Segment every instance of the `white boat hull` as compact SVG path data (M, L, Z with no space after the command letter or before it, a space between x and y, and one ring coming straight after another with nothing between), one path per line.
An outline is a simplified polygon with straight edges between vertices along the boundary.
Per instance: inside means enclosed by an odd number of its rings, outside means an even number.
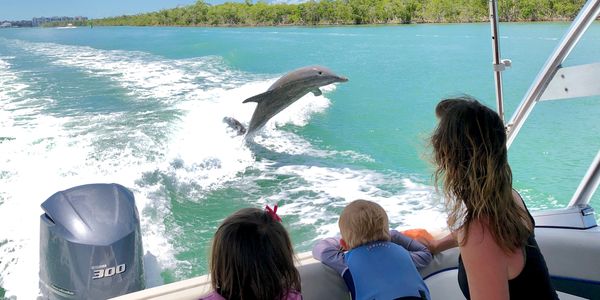
M595 225L586 229L581 229L561 227L536 227L536 239L546 260L550 273L559 292L560 299L600 299L600 228ZM307 252L298 255L297 265L301 276L303 297L307 300L322 300L349 299L349 294L341 277L333 270L312 258L311 253ZM432 263L420 271L430 290L432 299L442 299L446 300L465 299L457 283L458 247L435 255ZM167 299L177 299L186 300L197 299L211 291L210 280L208 275L202 276L157 287L114 298L120 300ZM565 223L572 224L582 217L575 211L564 210L565 212L559 216L562 221L555 224ZM536 223L544 224L545 217L556 217L556 211L548 211L536 214Z

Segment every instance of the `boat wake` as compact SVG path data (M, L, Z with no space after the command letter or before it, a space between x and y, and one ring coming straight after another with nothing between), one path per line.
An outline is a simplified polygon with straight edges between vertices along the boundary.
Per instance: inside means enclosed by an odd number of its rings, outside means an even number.
M328 96L336 87L332 85L324 87L322 96L307 95L273 118L256 137L254 143L245 143L222 122L223 116L231 116L247 124L255 105L240 103L243 99L266 90L281 74L249 74L232 69L218 56L181 59L170 59L140 51L104 50L89 47L2 39L0 48L11 56L0 57L0 128L3 136L11 137L0 142L0 265L0 286L20 299L35 299L38 290L39 226L40 204L54 192L89 183L119 183L133 190L140 215L144 250L150 264L146 270L150 286L206 273L207 248L215 228L222 219L237 208L278 203L299 251L308 250L315 238L337 234L337 214L347 202L357 198L367 198L380 203L388 212L394 226L430 226L431 222L444 223L440 212L419 221L413 217L414 211L439 210L431 187L420 183L419 177L394 173L379 173L364 167L373 161L369 156L347 149L331 149L317 141L311 141L291 129L306 127L313 116L326 111L332 104Z

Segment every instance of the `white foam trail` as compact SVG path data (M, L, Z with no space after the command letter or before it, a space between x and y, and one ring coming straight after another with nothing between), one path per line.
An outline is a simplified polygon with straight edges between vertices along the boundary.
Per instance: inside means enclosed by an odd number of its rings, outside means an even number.
M0 59L0 101L2 105L0 126L3 136L11 138L0 143L0 182L3 187L0 191L0 255L1 284L7 291L7 296L15 295L24 299L34 299L37 295L37 276L39 261L39 216L42 212L39 205L54 192L82 184L97 182L118 182L134 190L140 210L147 207L163 212L161 216L170 210L164 202L158 205L147 197L152 192L136 189L136 181L144 170L153 170L155 164L129 147L122 149L110 149L97 154L94 143L98 138L100 127L104 130L114 129L113 134L123 131L137 144L146 145L148 149L157 149L155 142L140 131L130 128L110 128L110 122L128 117L118 113L92 116L88 115L58 118L42 115L38 106L28 104L33 100L28 97L31 93L18 72L12 72L8 57ZM161 254L156 258L163 267L170 268L175 266L174 252L167 239L163 223L141 213L144 249ZM163 89L159 86L154 89L155 96L163 96Z
M139 52L98 50L89 47L71 46L49 43L35 43L20 41L11 41L15 46L38 55L50 58L51 63L62 66L78 68L94 76L106 77L112 79L139 99L153 98L167 103L191 99L205 99L220 95L227 88L234 86L239 80L233 77L234 72L222 67L219 59L214 57L183 60L170 60ZM149 196L138 204L138 208L154 210L155 219L149 219L148 215L141 214L145 248L155 254L160 264L165 268L175 267L174 251L168 242L162 219L170 213L169 202L152 195L160 192L161 187L151 186L140 194ZM230 176L240 169L235 167L233 172L227 172L228 166L210 169L210 164L221 161L228 163L228 159L217 160L208 151L186 155L185 151L180 154L175 154L166 162L157 166L154 162L146 168L148 172L157 169L172 173L181 181L192 180L208 186L212 182L217 182L224 177ZM140 153L118 149L109 149L99 153L91 154L113 162L115 169L121 169L119 176L108 176L108 181L116 181L132 188L144 169L139 166L147 163L140 159ZM147 144L143 148L161 150L169 153L168 147L158 145L146 136L137 131L131 132L130 128L107 128L110 121L128 117L114 114L108 116L86 116L73 122L83 124L74 129L77 135L90 131L109 130L108 134L124 134L137 144ZM191 113L191 119L205 120L195 128L225 127L220 119L206 118L204 112ZM183 155L187 161L186 168L173 170L167 163ZM204 147L198 147L189 139L179 147L178 137L173 138L175 149L207 149ZM194 127L185 128L183 135L194 136ZM135 166L128 167L113 161L130 162ZM135 170L131 176L123 176L123 169L131 171ZM217 143L213 151L222 154ZM227 136L221 134L214 137L222 136L231 141ZM237 146L229 149L240 148L241 142Z
M38 115L35 121L38 125L17 129L15 139L0 144L2 169L11 174L0 178L3 187L2 202L0 213L0 235L7 243L0 247L1 255L0 267L2 271L3 287L8 290L8 296L15 295L24 299L35 299L38 290L37 279L39 261L39 216L42 212L40 205L45 199L57 191L83 184L99 182L118 182L134 190L139 209L146 206L145 192L135 189L135 182L139 177L139 170L152 168L144 160L136 160L134 155L125 150L111 159L98 161L94 158L93 135L81 135L74 139L71 132L64 130L65 124L74 121L69 118L60 118ZM165 252L169 255L169 247L160 229L160 223L150 220L142 214L142 226L144 234L144 249ZM168 266L169 257L163 265Z
M256 165L254 155L244 142L242 136L235 136L222 120L224 116L234 117L247 125L256 105L252 103L243 105L242 100L250 96L264 92L276 79L252 82L243 85L238 88L227 90L218 89L209 91L211 101L188 101L178 106L182 110L187 111L170 140L170 149L167 155L169 161L178 161L183 163L177 168L168 167L170 173L179 180L183 182L193 182L203 189L212 189L221 187L223 183L233 180L243 171L247 168ZM274 118L266 127L257 139L277 143L269 145L276 149L289 152L294 152L294 148L308 149L306 141L298 145L298 141L292 142L287 138L281 138L287 133L277 130L277 126L292 124L299 126L306 125L311 115L317 112L321 112L329 106L330 101L322 96L316 97L310 94L299 100ZM324 92L334 91L334 86L324 88Z
M177 60L166 59L145 53L116 50L101 50L88 47L18 41L8 41L12 46L46 58L53 64L85 71L88 75L111 79L134 96L133 101L155 100L185 113L177 122L164 124L144 123L145 117L156 111L126 113L120 112L97 114L84 113L62 117L42 115L40 108L45 103L28 105L29 86L11 67L9 58L0 58L0 76L0 103L10 110L2 110L2 132L16 139L0 142L0 238L0 269L7 296L15 295L24 299L34 299L37 293L40 203L55 192L92 182L117 182L133 190L141 218L144 250L151 252L145 257L153 262L151 285L160 284L159 272L165 269L174 270L175 275L181 277L179 270L189 270L189 262L177 260L176 255L183 249L175 249L171 241L174 236L182 235L181 229L174 225L167 230L163 221L171 216L171 203L161 182L144 182L144 176L155 172L172 179L177 184L193 187L187 196L199 202L208 191L234 185L241 180L251 181L283 175L293 177L292 183L274 194L258 199L259 204L281 202L281 214L298 217L297 225L317 228L315 238L337 233L337 212L352 199L361 198L376 201L386 208L394 226L412 225L413 210L433 208L431 189L409 179L370 171L306 165L292 161L280 164L267 158L256 159L257 154L222 122L222 117L231 116L245 124L249 123L255 104L243 104L242 100L265 91L277 78L236 72L228 69L219 58L211 57ZM362 161L372 161L370 157L351 151L319 149L297 134L280 129L283 125L305 126L315 114L324 112L332 104L326 95L335 91L335 85L323 87L324 96L307 95L273 118L256 137L256 142L269 151L318 159L340 158ZM165 138L157 138L143 128L168 131ZM238 175L249 169L260 170L259 174L243 179ZM380 185L396 185L398 192L389 192ZM126 141L122 144L107 142L116 136ZM126 119L135 119L139 125L127 125ZM16 116L29 116L25 121L16 122ZM306 248L313 241L303 241L299 246Z
M282 214L289 214L303 217L293 225L318 225L316 239L336 235L339 231L337 224L338 212L350 202L357 199L365 199L379 203L387 211L392 227L407 228L422 227L435 229L444 227L445 221L444 215L435 203L437 203L435 193L431 187L417 183L407 178L396 178L367 170L336 169L312 166L285 166L277 169L276 173L282 175L292 175L299 176L308 183L294 187L273 196L269 201L282 201L286 203L281 208ZM381 185L393 185L399 187L399 193L391 193L379 187ZM317 195L297 198L292 204L285 201L295 194ZM427 223L414 221L422 216L421 211L429 211ZM325 210L324 207L338 209L334 210L329 209Z
M39 255L37 246L39 237L39 205L42 201L35 201L50 196L60 185L52 180L58 178L55 173L65 172L59 162L69 163L74 161L61 159L62 154L51 150L56 149L64 150L66 155L81 155L56 143L54 139L49 136L44 137L38 130L60 130L62 124L56 119L40 117L37 121L45 127L30 129L21 129L16 139L0 144L2 165L3 171L10 172L10 176L3 176L1 180L4 192L2 196L3 202L0 212L0 235L7 242L2 247L2 259L0 267L3 271L2 275L4 287L16 295L33 299L37 290L37 280L23 282L23 278L37 278L38 262ZM75 160L77 156L69 157Z
M37 113L34 109L23 104L29 94L29 85L22 80L17 72L12 70L12 66L9 61L15 57L0 57L0 104L2 108L0 111L0 125L2 137L13 137L14 135L13 129L16 117L30 115Z
M139 129L125 128L115 121L133 117L119 113L92 115L86 114L67 117L51 117L42 115L37 107L27 107L24 100L29 88L10 68L10 64L3 58L0 65L2 84L2 103L11 108L2 124L4 132L16 138L0 144L3 174L0 180L3 187L0 215L1 236L7 240L0 247L1 254L2 286L8 290L8 296L15 295L28 299L36 297L37 283L40 203L55 192L82 184L97 182L118 182L133 190L140 212L149 210L153 213L141 213L144 249L150 253L163 269L176 269L187 263L175 259L176 251L168 240L179 229L175 228L168 234L162 221L171 213L170 203L164 199L163 187L159 185L136 185L142 174L158 170L175 178L179 182L197 185L202 189L218 188L225 182L235 179L236 174L255 163L253 155L239 137L232 137L222 120L223 116L233 116L247 123L255 106L242 103L243 99L266 90L275 79L257 81L240 86L239 82L249 81L247 76L231 80L232 73L224 68L217 58L202 58L176 61L161 59L144 53L100 50L86 47L16 41L14 45L37 55L48 57L53 64L81 69L95 76L104 76L114 80L140 99L150 98L168 102L179 99L179 109L187 111L167 144L162 144ZM323 105L309 104L313 100L326 105L330 102L321 96L295 108L276 124L304 124L313 111L325 109ZM115 146L100 150L96 143L113 135L125 137L131 141L123 148ZM151 149L166 159L158 161L148 160L140 149ZM24 113L32 117L20 124L6 121ZM25 222L19 222L16 212L26 212ZM146 112L137 112L140 118ZM181 166L172 163L181 160ZM293 117L294 112L301 116ZM230 89L237 84L238 88Z
M131 93L137 99L157 99L165 103L173 103L189 97L203 97L203 92L208 88L231 88L241 83L242 74L223 67L223 63L219 57L205 57L182 60L171 60L143 52L116 50L104 50L83 46L75 46L50 43L38 43L11 40L11 45L40 56L48 57L54 65L79 68L90 76L96 76L109 78Z
M0 57L0 101L5 101L10 99L15 96L23 96L22 92L28 87L28 85L19 81L19 78L17 74L11 70L11 65L8 60L13 59L13 57Z
M221 183L233 179L238 172L242 171L253 163L254 159L251 153L244 143L241 136L233 137L226 125L222 120L224 116L237 116L242 114L225 110L232 105L228 102L223 102L240 91L235 89L229 92L221 91L219 102L192 101L182 104L180 108L187 111L170 140L170 145L167 155L168 161L179 161L183 164L179 168L169 171L175 173L175 177L184 182L194 182L204 189L218 188Z

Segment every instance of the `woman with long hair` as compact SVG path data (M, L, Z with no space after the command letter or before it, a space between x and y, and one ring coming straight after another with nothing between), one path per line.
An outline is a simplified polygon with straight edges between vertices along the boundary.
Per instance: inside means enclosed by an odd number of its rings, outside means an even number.
M439 240L432 241L429 246L432 253L437 253L456 246L460 248L458 279L461 290L467 299L559 299L551 282L545 261L534 237L534 221L520 196L512 187L512 174L507 158L506 135L504 125L497 113L472 98L466 96L443 100L436 106L436 114L439 120L438 125L431 137L431 145L433 149L433 161L435 165L434 180L436 187L441 182L448 216L447 221L451 234Z

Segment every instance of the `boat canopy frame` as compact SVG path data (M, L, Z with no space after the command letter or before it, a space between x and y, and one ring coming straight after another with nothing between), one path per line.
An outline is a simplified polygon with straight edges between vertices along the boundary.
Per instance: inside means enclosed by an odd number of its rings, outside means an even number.
M600 75L600 62L563 68L562 64L568 56L592 23L600 16L600 0L588 0L582 8L561 40L540 71L506 126L507 134L507 147L509 148L536 104L541 101L562 99L600 95L600 86L596 83ZM589 168L571 199L567 208L578 206L583 208L588 205L600 182L600 148ZM492 28L492 36L494 55L494 70L498 108L500 116L504 117L501 78L500 72L504 70L503 63L499 58L499 52L497 32L497 0L490 0L490 21Z

